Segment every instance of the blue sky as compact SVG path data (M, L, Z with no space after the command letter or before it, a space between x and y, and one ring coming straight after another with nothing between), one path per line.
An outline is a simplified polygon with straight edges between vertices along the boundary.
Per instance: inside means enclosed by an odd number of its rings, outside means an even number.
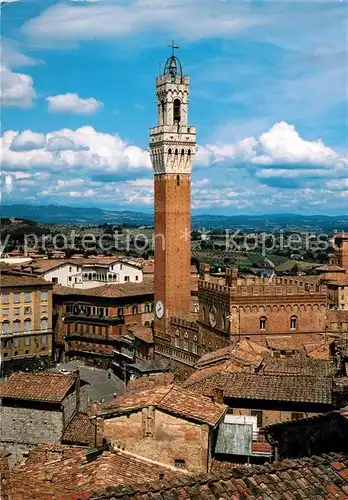
M147 152L148 128L156 124L155 78L170 52L168 46L173 39L180 45L179 56L185 71L191 78L190 124L197 126L198 150L192 176L192 206L194 211L227 214L280 212L342 214L347 212L347 25L348 7L345 1L252 1L216 0L212 1L180 0L73 0L62 2L50 0L2 0L2 149L1 194L3 203L61 204L151 211L153 202L152 170Z

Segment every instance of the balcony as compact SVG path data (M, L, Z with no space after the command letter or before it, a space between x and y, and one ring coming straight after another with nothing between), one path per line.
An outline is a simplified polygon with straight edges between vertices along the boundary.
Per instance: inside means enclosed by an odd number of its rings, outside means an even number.
M48 329L38 330L23 331L15 332L13 331L8 333L0 332L0 338L8 339L16 337L30 336L47 335L51 335L54 331L50 328L46 328Z

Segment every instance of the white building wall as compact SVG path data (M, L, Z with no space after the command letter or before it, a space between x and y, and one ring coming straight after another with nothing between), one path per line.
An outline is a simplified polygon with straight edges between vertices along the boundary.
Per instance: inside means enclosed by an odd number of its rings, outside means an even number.
M46 271L41 275L47 281L53 282L53 278L58 278L58 284L65 286L74 287L78 283L82 282L81 271L81 266L73 265L69 263L62 263L62 265L54 269Z

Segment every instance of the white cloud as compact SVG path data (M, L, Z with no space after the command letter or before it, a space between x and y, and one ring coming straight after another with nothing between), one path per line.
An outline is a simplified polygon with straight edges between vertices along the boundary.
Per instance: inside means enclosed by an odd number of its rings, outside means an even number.
M0 77L1 91L0 95L2 106L14 106L22 108L28 108L32 105L36 95L33 85L33 80L30 76L25 74L12 72L9 68L2 66L0 69Z
M90 115L95 113L101 109L103 105L103 103L92 97L88 98L83 98L79 97L77 93L68 93L59 95L47 97L46 99L48 103L48 111L55 113L62 113L77 114Z
M293 210L299 205L309 208L323 204L341 211L343 195L347 191L346 166L344 155L330 148L321 141L309 141L301 137L292 125L280 122L258 136L230 143L203 145L198 149L198 160L193 168L192 199L193 207L199 209L230 207L234 210L252 212L258 209L266 211ZM36 200L41 202L63 204L69 199L73 204L91 204L105 206L151 207L153 203L153 178L148 151L134 145L130 145L117 135L101 133L88 125L75 130L64 129L42 134L27 131L21 132L7 131L1 139L3 178L3 195L8 200ZM9 175L6 188L5 179Z
M44 148L46 145L46 138L45 134L35 133L30 130L26 130L17 134L13 139L10 146L11 150L17 152L26 151L30 151Z
M237 34L253 26L268 23L267 18L256 12L252 12L248 7L233 5L227 2L216 6L216 2L194 2L163 0L154 5L153 1L138 0L129 2L100 2L95 4L78 2L74 5L61 3L47 8L39 17L29 20L23 28L25 33L34 39L44 41L72 42L95 39L112 39L142 32L158 31L159 26L183 40L194 40L216 36L231 38Z
M105 175L118 173L124 174L131 171L151 171L151 165L148 153L140 148L129 144L116 135L97 132L93 127L85 126L76 130L64 129L46 134L36 134L30 131L23 132L9 131L5 132L1 140L0 146L2 150L2 162L3 166L25 169L37 168L60 172L63 167L67 172L76 170L91 174L101 174Z

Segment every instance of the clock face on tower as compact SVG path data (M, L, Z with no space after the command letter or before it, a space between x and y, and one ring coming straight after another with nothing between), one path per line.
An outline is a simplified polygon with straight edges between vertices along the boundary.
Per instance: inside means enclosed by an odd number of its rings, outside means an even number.
M158 300L156 303L155 310L157 318L160 319L163 317L164 311L164 306L161 300Z
M214 306L210 309L209 316L209 320L211 327L215 328L217 321L216 308Z

